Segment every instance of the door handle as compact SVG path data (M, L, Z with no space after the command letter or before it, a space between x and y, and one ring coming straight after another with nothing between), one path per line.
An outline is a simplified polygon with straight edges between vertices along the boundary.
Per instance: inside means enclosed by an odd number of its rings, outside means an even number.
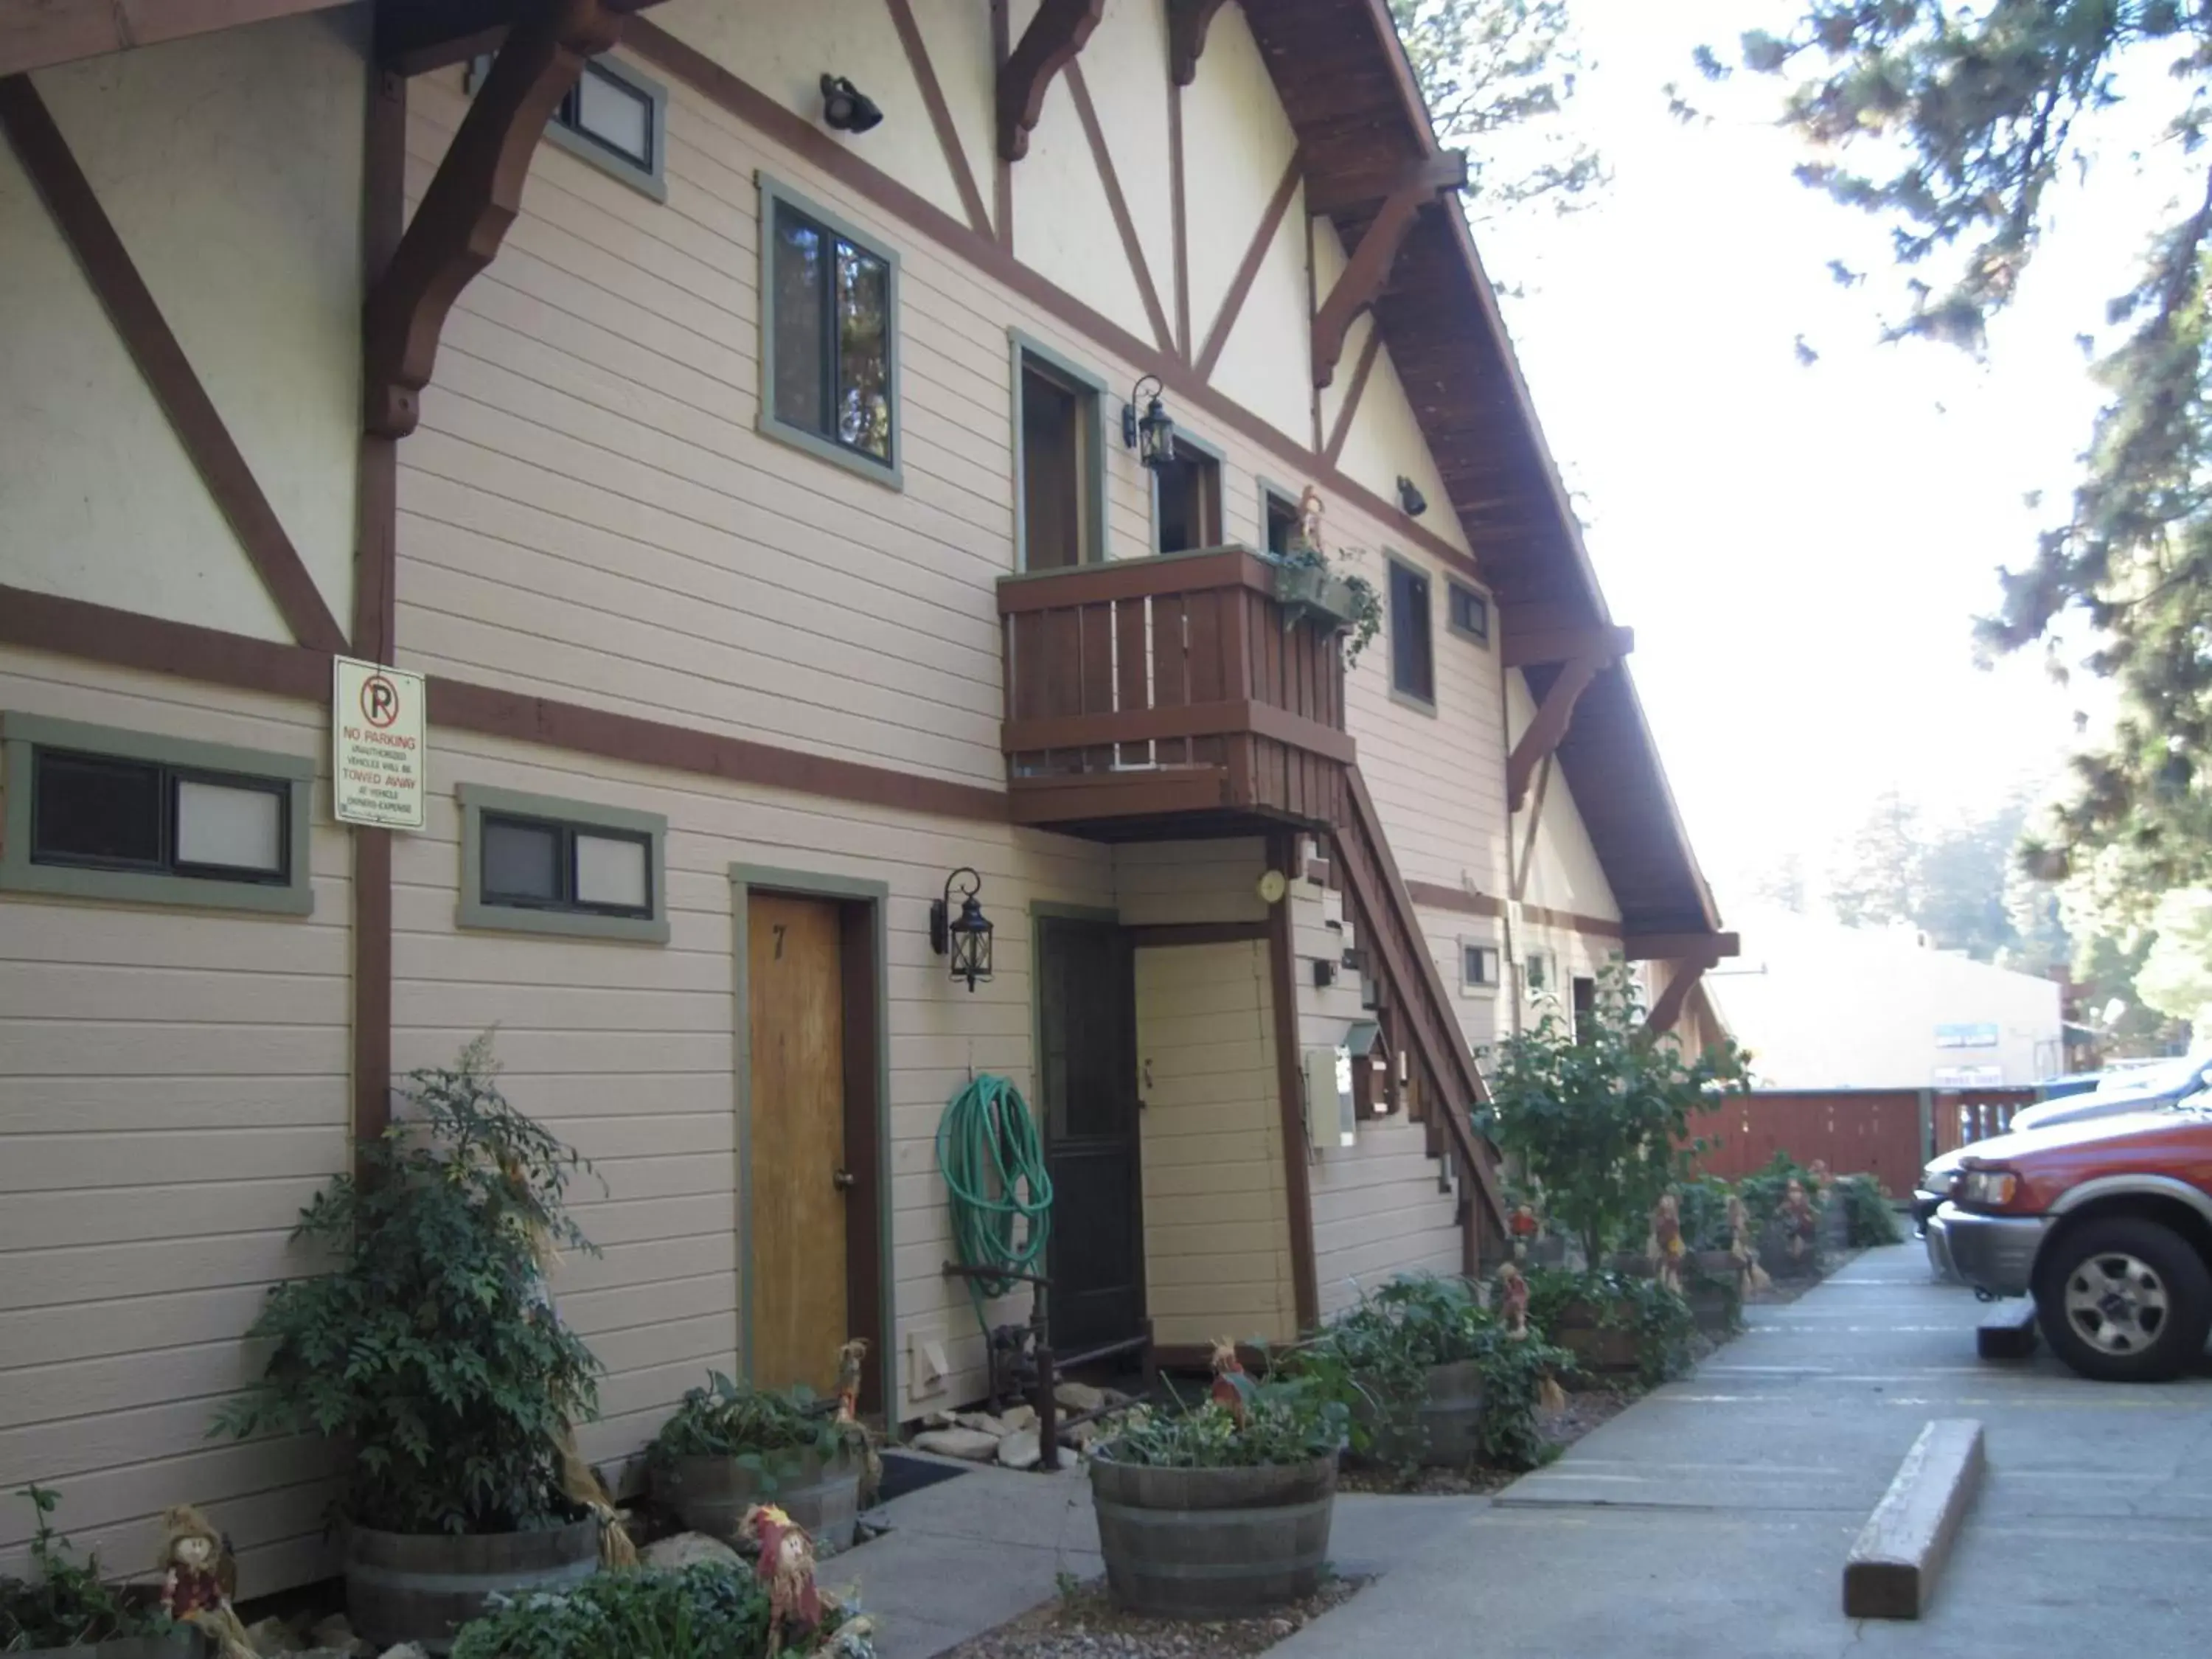
M850 1170L839 1169L833 1171L833 1184L840 1192L848 1192L856 1186L856 1176Z

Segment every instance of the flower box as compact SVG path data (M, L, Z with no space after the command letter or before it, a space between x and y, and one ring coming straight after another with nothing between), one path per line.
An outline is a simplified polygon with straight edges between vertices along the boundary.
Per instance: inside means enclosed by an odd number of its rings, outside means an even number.
M1286 628L1301 620L1312 620L1331 632L1349 629L1358 618L1357 604L1349 582L1322 567L1299 563L1277 563L1274 576L1275 596L1285 610Z

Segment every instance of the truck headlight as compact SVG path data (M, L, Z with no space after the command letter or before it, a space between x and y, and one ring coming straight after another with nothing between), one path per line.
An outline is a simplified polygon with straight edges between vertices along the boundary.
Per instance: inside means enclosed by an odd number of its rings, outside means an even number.
M2020 1191L2020 1179L2014 1171L1997 1170L1972 1170L1966 1173L1957 1187L1956 1194L1960 1201L1984 1208L2002 1208L2009 1206Z

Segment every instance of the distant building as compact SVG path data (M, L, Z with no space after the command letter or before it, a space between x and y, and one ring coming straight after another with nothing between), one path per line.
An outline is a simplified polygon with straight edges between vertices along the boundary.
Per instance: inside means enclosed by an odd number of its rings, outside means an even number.
M1759 1084L1771 1088L1905 1087L1967 1088L2038 1083L2066 1069L2061 986L2054 981L1975 961L1961 954L1934 949L1914 930L1856 929L1780 910L1751 914L1741 930L1742 956L1707 974L1705 983L1734 1035L1751 1050Z

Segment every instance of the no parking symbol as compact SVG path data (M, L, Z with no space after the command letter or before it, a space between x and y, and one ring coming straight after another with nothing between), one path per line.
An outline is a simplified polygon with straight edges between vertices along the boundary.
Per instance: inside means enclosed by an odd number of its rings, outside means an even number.
M424 684L422 677L376 664L341 658L336 659L333 698L333 778L336 815L339 821L390 828L422 829L424 823Z

